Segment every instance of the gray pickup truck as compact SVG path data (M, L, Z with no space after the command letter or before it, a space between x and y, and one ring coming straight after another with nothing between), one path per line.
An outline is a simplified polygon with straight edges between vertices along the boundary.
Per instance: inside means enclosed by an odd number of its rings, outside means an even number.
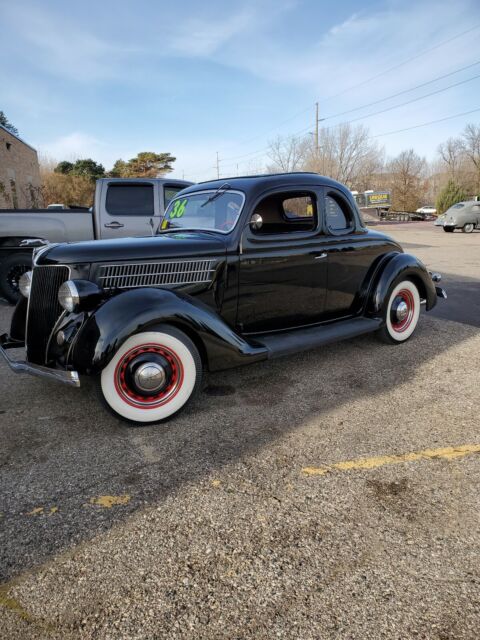
M11 302L16 302L19 296L18 281L21 275L31 268L31 259L33 248L46 242L51 243L150 235L152 227L156 229L170 200L180 191L193 183L180 180L154 178L148 179L105 178L97 181L96 185L94 205L91 209L79 207L61 210L49 209L36 209L22 210L14 209L0 210L0 295Z

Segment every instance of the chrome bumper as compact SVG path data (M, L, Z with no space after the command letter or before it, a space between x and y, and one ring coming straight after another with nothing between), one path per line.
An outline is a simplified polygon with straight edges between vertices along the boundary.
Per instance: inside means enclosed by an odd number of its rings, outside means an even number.
M35 376L50 379L71 386L80 387L80 381L78 373L74 371L57 370L39 365L32 364L22 360L12 360L7 353L7 349L20 348L24 344L11 340L7 334L0 335L0 354L5 360L12 371L16 373L27 373Z
M435 288L437 296L441 298L446 300L447 298L447 294L445 290L440 286L435 285ZM429 274L431 278L434 283L438 283L440 282L442 278L441 274L434 272L430 272L429 270Z

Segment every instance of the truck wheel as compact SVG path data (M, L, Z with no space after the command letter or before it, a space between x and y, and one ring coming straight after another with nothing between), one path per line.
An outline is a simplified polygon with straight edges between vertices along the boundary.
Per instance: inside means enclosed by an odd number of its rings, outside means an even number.
M32 253L22 252L8 254L0 263L0 296L4 297L9 302L15 304L19 299L21 295L18 284L21 275L32 268Z
M465 233L472 233L474 229L474 224L472 223L468 223L463 226L462 231Z
M130 423L145 425L164 421L180 411L197 392L201 385L202 373L202 362L195 344L181 331L167 325L160 325L153 330L132 335L118 350L110 362L101 373L100 386L103 397L109 409L118 417Z
M414 283L409 280L403 280L391 288L384 314L384 326L379 330L378 335L381 340L390 344L399 344L404 342L410 338L414 332L418 323L420 312L420 296L417 288Z

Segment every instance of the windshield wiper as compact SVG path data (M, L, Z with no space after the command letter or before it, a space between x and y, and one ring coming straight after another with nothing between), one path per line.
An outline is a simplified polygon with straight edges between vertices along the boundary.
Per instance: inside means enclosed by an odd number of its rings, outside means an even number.
M202 208L220 196L224 194L227 190L231 188L231 187L228 183L224 183L199 207Z

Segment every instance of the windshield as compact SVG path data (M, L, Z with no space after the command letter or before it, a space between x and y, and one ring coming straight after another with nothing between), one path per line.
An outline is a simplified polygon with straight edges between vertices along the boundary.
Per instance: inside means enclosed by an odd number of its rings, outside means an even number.
M228 234L236 224L242 209L244 201L243 193L228 190L222 191L210 190L202 192L196 192L182 196L170 202L158 231L160 233L173 229L181 229L210 230Z

